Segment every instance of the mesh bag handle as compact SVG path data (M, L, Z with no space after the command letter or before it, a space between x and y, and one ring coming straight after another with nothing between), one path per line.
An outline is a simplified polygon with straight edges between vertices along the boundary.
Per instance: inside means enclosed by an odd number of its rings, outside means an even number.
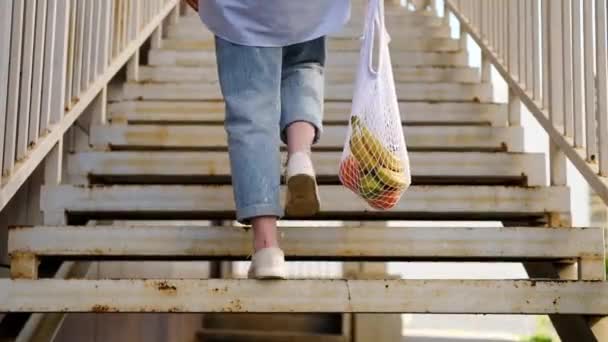
M368 61L369 77L377 77L383 63L386 63L386 47L390 41L390 37L386 28L385 19L384 3L383 0L370 0L368 3L368 8L364 28L363 43L360 57L362 61ZM378 39L378 68L374 68L373 58L375 50L374 49L375 40Z

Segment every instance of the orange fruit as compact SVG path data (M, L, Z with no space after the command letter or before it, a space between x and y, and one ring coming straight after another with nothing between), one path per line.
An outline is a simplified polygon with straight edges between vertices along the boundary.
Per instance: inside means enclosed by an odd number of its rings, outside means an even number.
M397 190L387 190L375 199L373 200L369 200L368 202L373 208L381 210L387 210L392 208L396 206L402 196L402 192Z
M359 186L361 173L359 165L357 161L351 156L342 161L340 165L339 176L340 180L344 186L350 189L355 192L359 192Z

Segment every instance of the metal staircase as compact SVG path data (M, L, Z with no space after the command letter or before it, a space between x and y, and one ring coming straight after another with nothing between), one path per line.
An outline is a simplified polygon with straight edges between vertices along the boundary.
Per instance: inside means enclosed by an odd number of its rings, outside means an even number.
M330 39L326 94L325 132L314 154L322 201L321 213L314 217L287 217L310 222L306 227L282 227L282 245L289 260L363 262L434 261L524 262L531 279L474 280L394 279L362 273L340 280L296 279L264 282L240 279L57 279L38 277L40 260L246 260L251 253L250 231L233 225L234 210L221 97L216 73L212 36L193 13L186 13L153 39L149 53L128 65L126 82L107 91L108 120L94 123L79 149L68 155L64 184L44 186L41 198L44 226L11 228L9 235L12 279L0 279L0 312L202 312L211 314L199 335L200 341L354 341L350 313L456 313L551 314L561 336L586 337L591 326L601 342L601 316L608 313L608 286L605 282L603 229L597 228L570 228L570 190L564 185L549 185L545 170L545 154L524 152L524 128L509 121L509 105L494 101L493 88L481 70L469 66L469 53L463 41L452 37L449 23L431 11L411 12L396 6L387 8L392 53L405 134L410 151L414 184L394 211L376 212L338 183L337 167L346 132L354 72L358 54L362 6L355 5L353 20L345 30ZM440 227L442 221L501 221L504 227ZM397 220L436 221L436 227L389 227L386 222ZM211 224L153 224L147 221L204 220ZM275 323L270 331L242 325L249 321ZM261 313L308 313L312 316L254 316ZM342 221L340 227L320 227L318 221ZM282 329L290 318L299 329ZM573 322L583 322L579 331Z

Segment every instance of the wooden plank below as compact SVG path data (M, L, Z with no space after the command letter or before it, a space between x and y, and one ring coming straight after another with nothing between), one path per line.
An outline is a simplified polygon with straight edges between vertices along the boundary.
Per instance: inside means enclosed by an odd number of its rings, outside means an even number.
M465 52L400 52L398 51L391 54L393 68L398 69L402 67L443 66L468 66L469 55ZM160 49L151 49L149 56L149 65L158 66L162 65L185 66L216 66L216 61L215 51L179 51ZM340 52L329 55L326 64L327 68L350 66L355 67L359 61L359 52Z
M608 284L604 282L511 280L303 280L269 281L212 279L208 280L178 280L160 279L138 280L12 280L0 279L0 311L9 312L200 312L337 312L374 313L517 314L569 314L604 315L608 313Z
M126 125L102 125L93 127L91 133L91 143L96 146L109 146L115 149L127 149L131 148L146 149L225 149L227 145L227 135L223 125L208 126ZM523 129L519 127L450 126L405 126L404 131L409 150L472 151L503 151L518 152L523 150ZM347 126L325 126L319 143L315 147L326 149L343 149L347 132Z
M444 83L396 83L397 98L401 101L432 101L479 102L486 103L492 101L492 84ZM196 100L223 100L219 84L215 82L178 82L176 83L124 83L121 100L169 100L176 101L185 100L189 101ZM326 86L325 93L325 99L339 101L351 101L354 90L354 83L331 83Z
M397 83L413 82L428 83L480 83L480 78L479 69L471 67L451 67L445 68L423 67L418 68L412 67L405 67L394 71L394 78ZM218 74L216 68L208 67L190 67L168 66L158 66L154 67L146 66L140 66L139 73L141 82L169 83L190 82L202 82L211 83L219 81ZM356 71L354 68L344 68L336 67L327 69L325 73L326 83L330 84L347 83L354 83Z
M569 192L568 187L552 187L526 188L495 186L412 186L394 209L387 211L373 210L353 193L342 186L321 186L319 189L322 202L320 214L313 218L331 219L354 218L393 219L410 218L459 218L471 220L476 218L525 217L544 217L544 213L568 213L570 209ZM83 186L59 185L44 188L41 200L41 206L45 214L70 213L74 214L79 213L93 216L107 214L140 218L153 217L169 217L174 219L180 216L195 218L213 217L234 218L234 207L233 190L231 186L95 186L91 187ZM58 224L46 220L46 224Z
M348 337L340 335L334 335L299 332L279 331L242 330L238 329L233 330L213 329L205 329L198 332L197 335L201 341L208 342L228 341L233 342L283 342L287 341L292 342L308 342L312 341L319 342L347 342L351 341Z
M557 260L586 258L604 260L604 236L602 228L571 228L567 229L520 227L457 228L453 227L377 227L372 226L350 227L281 227L281 245L289 260L355 260L448 261L488 261ZM14 228L9 231L8 249L11 255L26 253L40 257L50 256L87 257L98 259L121 257L137 259L143 258L203 260L207 258L237 259L246 260L251 253L252 232L248 229L233 227L117 225L113 226L47 226Z
M180 123L188 124L207 123L222 123L224 119L224 103L220 101L126 101L108 104L112 122L152 124L157 123L161 124ZM502 104L466 102L443 102L439 103L427 102L400 102L400 111L406 124L445 124L506 126L507 120L507 106ZM325 101L324 122L345 124L348 120L351 109L351 102Z
M229 180L231 173L228 155L224 152L185 152L122 151L118 152L84 152L71 155L68 164L68 173L76 179L97 178L140 184L150 182L199 182L212 181L217 182L219 178ZM497 182L524 182L528 186L546 186L546 176L544 171L545 159L544 154L519 153L465 152L410 152L410 159L414 184L459 182L463 183L470 182L479 184ZM312 155L316 173L320 181L326 178L330 181L336 182L338 165L342 152L319 152Z

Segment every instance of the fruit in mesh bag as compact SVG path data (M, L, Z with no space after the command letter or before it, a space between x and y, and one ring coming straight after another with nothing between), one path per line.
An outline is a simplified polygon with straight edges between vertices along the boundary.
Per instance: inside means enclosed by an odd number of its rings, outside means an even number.
M340 167L340 179L342 184L353 191L358 192L359 188L360 178L361 172L359 164L354 158L353 156L349 156L341 162Z
M361 119L356 116L352 116L351 120L352 128L352 134L349 142L351 153L359 164L363 172L367 175L371 175L381 183L383 189L392 189L400 191L407 187L405 171L402 163L400 159L396 154L385 147L382 143L364 124ZM371 182L371 177L367 182Z
M359 189L360 193L365 199L370 200L374 199L381 195L384 190L384 184L372 173L368 173L360 179Z
M374 208L384 210L393 208L399 201L401 197L401 190L387 190L380 195L376 199L368 200L368 203Z

